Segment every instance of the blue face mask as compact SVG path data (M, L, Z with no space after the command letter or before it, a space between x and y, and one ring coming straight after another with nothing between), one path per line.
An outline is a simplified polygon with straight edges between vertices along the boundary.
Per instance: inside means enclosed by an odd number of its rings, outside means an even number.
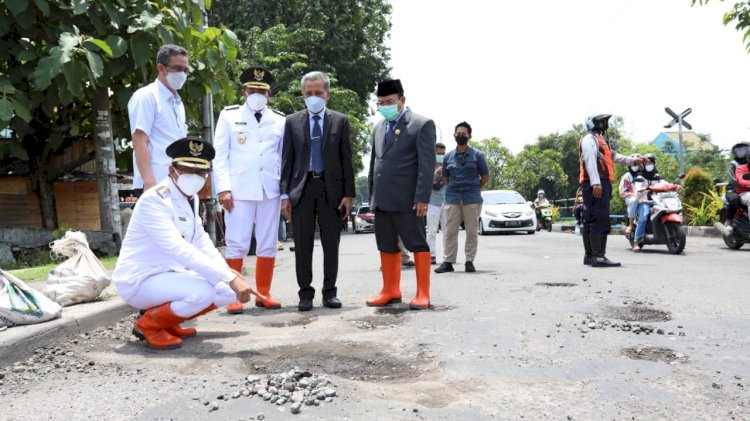
M388 121L393 121L397 118L399 113L397 104L392 105L388 105L378 106L378 110L383 117Z
M320 97L316 96L311 96L304 99L308 111L314 114L320 113L326 105L326 100Z
M444 161L444 155L436 155L436 162L442 164Z

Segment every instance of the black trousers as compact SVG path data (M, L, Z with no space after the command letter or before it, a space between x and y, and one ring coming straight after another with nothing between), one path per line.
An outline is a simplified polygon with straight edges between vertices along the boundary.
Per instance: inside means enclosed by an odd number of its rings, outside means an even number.
M400 236L406 249L412 252L417 252L430 251L426 238L425 230L424 219L416 216L415 211L401 212L384 211L377 209L375 211L375 233L377 246L379 251L389 253L401 253L397 243Z
M312 267L315 227L317 222L320 228L320 235L324 257L323 292L323 298L336 297L337 291L336 284L338 268L338 259L341 228L341 223L337 211L338 203L327 204L325 198L325 184L322 178L315 178L309 177L304 188L300 201L292 210L292 223L295 252L296 275L299 288L299 299L313 299L316 290L311 286L313 278Z
M582 234L604 235L610 233L610 203L612 190L612 186L609 180L600 180L602 191L601 197L597 199L593 195L592 187L588 181L584 182L581 186L584 204L586 205L586 212L584 213Z

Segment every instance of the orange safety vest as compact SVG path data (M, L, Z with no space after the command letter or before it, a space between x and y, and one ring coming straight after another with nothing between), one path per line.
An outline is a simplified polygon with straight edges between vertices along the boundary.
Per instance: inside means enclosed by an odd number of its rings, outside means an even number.
M595 138L598 144L597 163L597 167L600 179L609 179L610 183L614 182L614 177L615 173L610 149L607 142L602 135L596 133ZM583 183L589 179L582 156L582 151L581 144L584 137L579 140L579 155L580 169L579 184Z

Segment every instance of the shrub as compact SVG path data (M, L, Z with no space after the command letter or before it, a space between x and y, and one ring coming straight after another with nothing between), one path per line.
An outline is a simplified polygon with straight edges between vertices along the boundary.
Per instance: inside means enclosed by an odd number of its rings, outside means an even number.
M710 195L715 189L713 181L709 173L699 168L694 168L688 172L684 180L682 188L680 192L682 197L682 201L684 206L687 211L686 216L690 221L691 213L705 207L706 195Z
M687 209L686 219L689 225L696 226L708 226L712 225L719 220L719 213L723 206L722 198L714 190L709 193L702 193L703 198L701 201L700 206L693 206L685 204L685 209Z

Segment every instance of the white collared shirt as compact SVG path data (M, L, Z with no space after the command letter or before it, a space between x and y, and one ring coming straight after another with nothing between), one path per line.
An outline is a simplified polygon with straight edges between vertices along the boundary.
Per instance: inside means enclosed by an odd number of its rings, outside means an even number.
M154 180L161 180L168 176L168 168L172 161L166 154L166 148L176 140L187 136L187 126L184 106L179 95L168 89L158 78L152 83L137 90L130 99L128 106L131 134L134 134L136 130L142 130L148 137L148 143ZM143 180L138 168L134 152L133 156L134 170L134 188L143 188Z

